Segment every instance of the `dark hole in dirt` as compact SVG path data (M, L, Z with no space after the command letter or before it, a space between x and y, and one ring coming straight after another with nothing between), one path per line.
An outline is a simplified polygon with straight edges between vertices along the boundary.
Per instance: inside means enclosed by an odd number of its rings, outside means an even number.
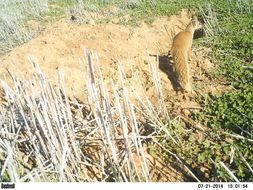
M194 34L193 39L197 39L205 36L206 34L205 35L205 31L202 27L201 29L195 30Z

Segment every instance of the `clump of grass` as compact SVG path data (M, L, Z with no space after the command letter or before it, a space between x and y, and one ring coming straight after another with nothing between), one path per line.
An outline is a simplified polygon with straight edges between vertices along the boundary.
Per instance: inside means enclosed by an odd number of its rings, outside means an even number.
M85 2L81 0L78 0L76 4L71 8L70 9L68 14L69 14L72 21L79 24L86 24L88 23L95 18L99 11L98 7L96 5L89 2Z
M127 0L124 5L126 9L127 8L131 8L130 9L136 8L139 4L140 6L141 1L139 0Z
M199 7L199 10L202 17L204 21L204 29L208 37L209 36L214 36L218 34L220 30L219 28L220 28L217 17L217 14L214 9L211 3L207 2L204 6L205 7Z
M30 1L26 0L19 1L15 0L11 0L7 1L1 0L0 3L0 54L9 51L14 47L20 44L24 43L33 38L38 30L31 30L32 27L27 25L26 21L29 19L34 19L40 17L40 15L48 11L48 4L47 0L41 0L43 1L35 0Z

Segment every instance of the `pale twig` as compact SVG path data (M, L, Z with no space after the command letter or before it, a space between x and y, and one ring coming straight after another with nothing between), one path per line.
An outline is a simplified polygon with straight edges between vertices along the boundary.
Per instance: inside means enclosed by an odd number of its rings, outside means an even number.
M196 181L201 182L193 172L189 169L177 155L161 145L159 142L154 139L153 140L154 142L160 146L158 147L160 147L171 155L175 158L176 158L176 159L179 163L183 164L183 165L187 171L191 174Z
M230 176L231 177L237 182L240 182L230 169L221 161L220 160L220 165L225 169Z

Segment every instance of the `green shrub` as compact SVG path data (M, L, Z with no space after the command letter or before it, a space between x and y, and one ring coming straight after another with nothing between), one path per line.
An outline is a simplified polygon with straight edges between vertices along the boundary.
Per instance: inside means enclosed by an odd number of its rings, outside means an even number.
M253 42L252 31L253 27L252 6L252 1L215 1L212 5L218 16L219 28L218 35L210 37L209 44L213 49L213 53L219 68L218 73L225 78L235 90L223 94L219 96L211 96L207 102L203 100L203 104L205 107L204 112L192 114L194 119L201 121L214 130L222 129L232 134L241 136L232 145L235 149L235 153L232 161L226 163L240 181L253 181L253 176L252 169L247 166L247 162L251 167L253 164L253 150L251 145L253 134L253 86L252 88L253 76L252 68L253 64L252 60L253 54ZM229 177L227 175L223 175L224 171L220 168L218 168L218 173L221 178L226 181Z

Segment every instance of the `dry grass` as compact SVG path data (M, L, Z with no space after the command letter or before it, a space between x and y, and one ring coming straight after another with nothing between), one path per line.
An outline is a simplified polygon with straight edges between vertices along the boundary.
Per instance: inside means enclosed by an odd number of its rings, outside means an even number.
M85 60L82 64L86 84L87 102L83 103L69 100L65 87L63 73L59 72L59 86L54 88L50 83L34 61L30 59L31 67L35 70L32 80L17 79L12 73L13 87L9 86L5 81L1 79L1 87L3 91L3 96L0 106L1 113L0 118L1 132L0 147L1 151L0 160L1 181L120 181L150 181L149 165L147 164L146 151L144 147L145 142L154 138L157 134L162 132L165 138L176 142L165 128L171 120L165 106L157 70L150 63L150 74L156 89L157 105L152 105L147 97L140 97L137 91L133 91L128 83L123 67L119 63L118 68L119 81L110 80L113 93L109 93L99 66L96 56L87 50ZM137 100L133 102L129 97L129 93L135 93ZM147 130L152 131L147 134Z
M0 0L0 54L4 53L11 50L15 46L22 44L32 39L36 35L40 28L34 28L28 25L27 21L35 19L40 17L43 13L48 12L48 0L10 0L6 1L4 0Z
M204 25L204 29L208 37L209 36L216 36L219 32L221 30L218 21L217 14L214 9L212 4L211 3L207 3L206 2L205 7L199 7L200 13L203 19L205 24Z

